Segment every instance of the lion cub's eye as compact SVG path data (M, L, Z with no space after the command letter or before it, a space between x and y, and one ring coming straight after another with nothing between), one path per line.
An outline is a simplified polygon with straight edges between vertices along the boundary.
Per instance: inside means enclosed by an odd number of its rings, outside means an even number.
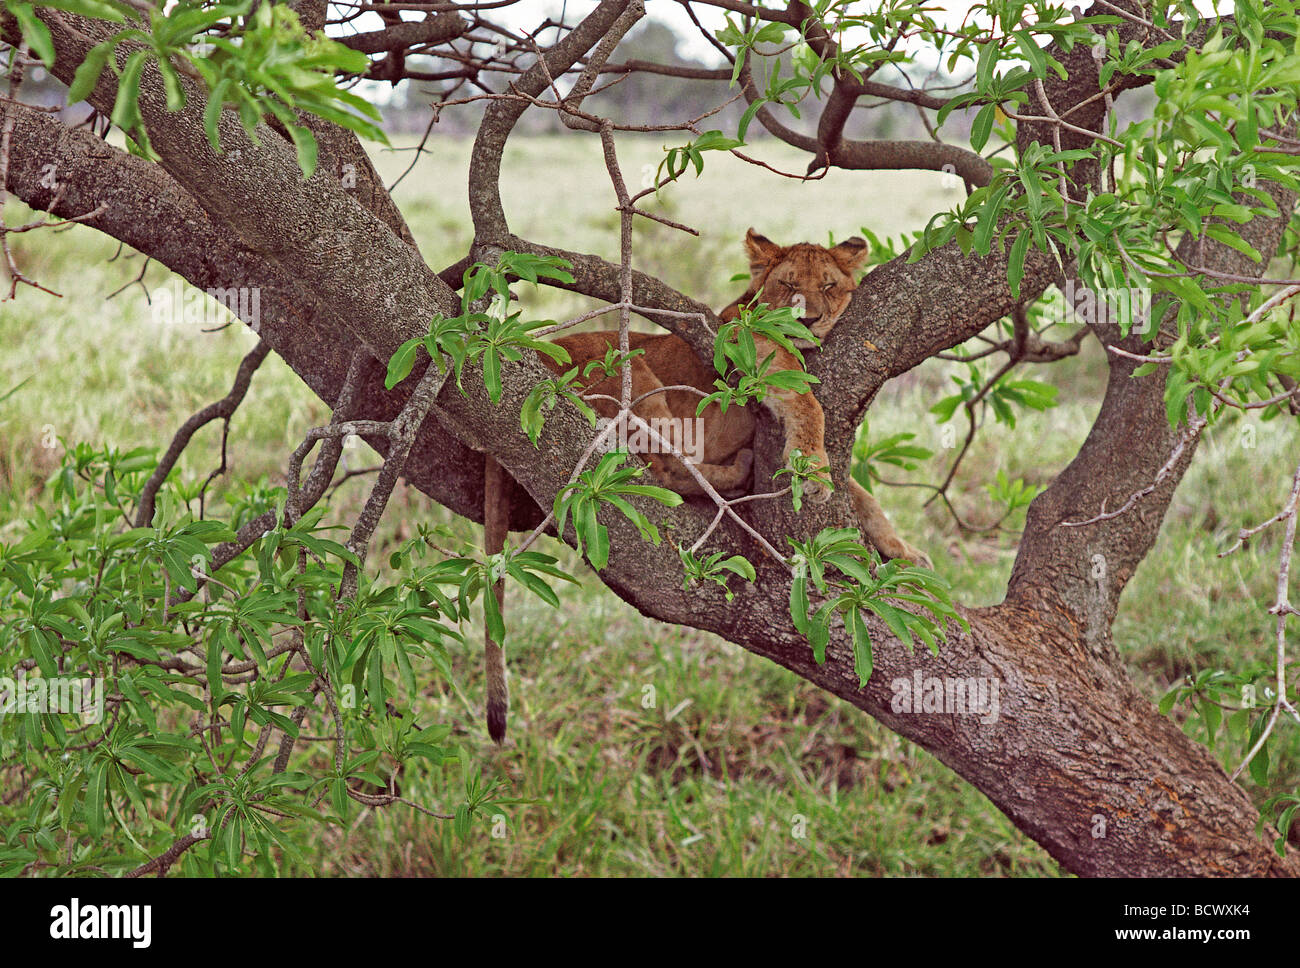
M822 291L829 294L835 289L835 283L831 282L833 283L828 283L822 287Z

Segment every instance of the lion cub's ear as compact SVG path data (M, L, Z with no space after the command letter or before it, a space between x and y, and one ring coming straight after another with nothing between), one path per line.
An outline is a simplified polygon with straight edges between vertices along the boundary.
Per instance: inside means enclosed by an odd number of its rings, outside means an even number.
M844 270L851 274L864 264L869 254L869 248L864 239L855 236L845 240L834 247L830 250Z
M744 244L749 261L751 276L756 278L771 265L778 260L783 249L766 237L759 234L751 227L747 231Z

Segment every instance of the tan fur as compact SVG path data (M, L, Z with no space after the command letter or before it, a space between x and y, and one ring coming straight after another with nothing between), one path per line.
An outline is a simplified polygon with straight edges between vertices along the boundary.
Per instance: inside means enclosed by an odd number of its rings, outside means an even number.
M819 340L828 334L847 307L855 289L854 274L869 253L865 242L856 236L832 248L806 243L783 247L749 229L745 241L752 279L746 292L719 314L724 321L734 319L756 296L773 308L803 306L802 322ZM724 497L749 493L753 459L754 414L750 408L730 407L725 414L713 403L704 412L703 460L693 466ZM688 386L712 393L717 373L675 335L631 333L630 348L644 350L631 362L633 399L664 386ZM824 443L824 413L814 394L779 390L769 393L764 403L780 421L785 434L784 460L796 449L830 467ZM903 558L929 566L929 557L898 536L875 497L850 478L850 494L863 532L884 558ZM618 345L617 331L572 334L555 340L568 351L572 361L562 366L544 355L539 359L556 373L605 357L607 350ZM671 390L645 398L633 411L645 421L670 417L682 421L693 419L701 396L684 390ZM641 453L662 485L685 495L701 495L706 491L680 461L665 453ZM489 716L499 710L504 734L505 688L503 660L489 641ZM800 369L797 357L760 337L757 341L759 360L775 352L773 370ZM484 513L501 522L500 495L506 489L489 471ZM621 374L592 380L585 392L621 398ZM822 503L830 498L830 490L810 480L804 491L809 499ZM603 417L613 417L619 409L614 402L597 400L591 405ZM498 674L491 666L499 662L502 666Z
M864 240L854 237L832 248L806 243L783 247L749 229L745 241L752 279L746 292L719 314L724 321L737 318L741 307L758 298L774 308L803 305L802 323L820 340L829 333L847 307L855 289L854 274L869 253ZM755 424L752 409L731 407L724 415L715 404L704 410L704 456L695 469L721 494L730 497L749 492ZM630 334L630 347L646 351L632 362L632 395L634 399L657 387L687 385L711 393L717 374L711 366L701 361L685 342L672 334ZM784 460L796 449L829 465L824 443L824 414L813 393L771 392L764 402L781 422L785 435ZM855 481L850 480L851 497L864 532L882 556L930 564L927 556L897 536L876 499ZM633 410L647 422L656 417L693 418L700 397L687 391L668 391L647 398ZM569 367L604 357L608 348L617 346L617 331L575 334L556 340L572 357ZM681 462L668 455L646 452L643 456L663 485L688 496L705 492ZM767 340L758 339L759 359L775 352L774 369L800 369L797 358ZM620 374L591 383L586 390L618 399L622 393ZM810 500L827 501L830 491L812 482L805 490ZM594 401L593 406L602 416L613 417L619 408L610 401ZM543 356L543 362L557 373L565 368Z
M485 550L490 556L503 550L507 535L510 511L506 473L499 463L488 455L485 459L485 495L484 536ZM485 627L485 667L487 687L487 718L490 736L499 745L505 738L508 708L508 693L503 643L495 642ZM484 593L496 596L498 608L503 608L504 580L497 582Z

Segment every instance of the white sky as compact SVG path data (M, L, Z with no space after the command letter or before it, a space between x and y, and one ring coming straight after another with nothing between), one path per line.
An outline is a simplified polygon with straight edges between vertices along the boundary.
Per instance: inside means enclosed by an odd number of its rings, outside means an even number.
M567 23L574 24L598 5L598 0L520 0L514 7L484 11L485 17L510 28L526 28L534 26L550 15L557 17L563 9ZM659 21L674 30L681 39L679 53L711 64L721 59L716 50L704 39L677 0L645 0L648 18ZM961 0L931 0L932 16L942 21L957 25L973 5ZM712 32L725 26L727 12L718 8L701 5L695 9L702 25Z
M515 5L497 10L485 10L484 15L489 20L511 29L528 29L534 27L549 15L558 19L562 11L566 23L574 24L598 5L596 0L520 0ZM704 39L676 0L645 0L647 16L671 28L680 38L679 54L712 64L721 60L716 50ZM957 27L975 5L962 0L929 0L926 7L932 17L943 25ZM724 27L727 12L719 8L700 5L694 8L703 26L712 32ZM379 28L380 22L375 14L356 19L348 30L371 30ZM1215 0L1195 0L1195 7L1205 13L1214 13L1216 8L1231 9L1233 3L1229 0L1216 4ZM1091 0L1065 0L1066 7L1078 4L1086 9ZM421 19L419 14L407 12L403 19ZM976 16L974 22L987 22L987 17Z

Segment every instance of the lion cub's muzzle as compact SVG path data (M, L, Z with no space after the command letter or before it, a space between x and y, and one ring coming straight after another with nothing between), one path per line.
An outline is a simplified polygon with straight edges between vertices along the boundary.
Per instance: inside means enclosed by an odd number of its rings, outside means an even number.
M824 340L834 326L837 317L829 317L825 314L820 314L816 316L804 316L799 321L806 328L820 341ZM792 341L793 345L800 349L817 349L820 344L806 340L796 339Z

